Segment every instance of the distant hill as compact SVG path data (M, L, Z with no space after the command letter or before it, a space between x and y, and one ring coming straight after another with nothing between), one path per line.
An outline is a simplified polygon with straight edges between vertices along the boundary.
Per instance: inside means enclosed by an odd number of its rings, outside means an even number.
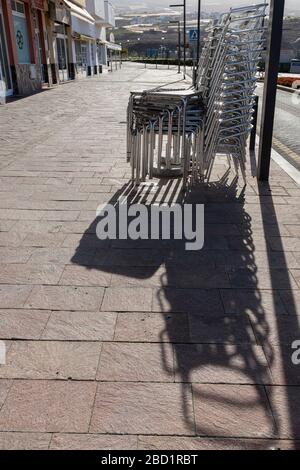
M137 11L144 10L160 10L163 8L167 8L171 2L168 0L112 0L113 4L117 7L121 9L132 10ZM240 6L255 3L253 0L205 0L201 3L203 3L203 7L207 11L223 11L227 9L232 6ZM295 12L299 11L299 0L286 0L286 12L288 13ZM187 0L187 7L189 11L195 11L197 6L197 0ZM172 3L178 3L177 1Z

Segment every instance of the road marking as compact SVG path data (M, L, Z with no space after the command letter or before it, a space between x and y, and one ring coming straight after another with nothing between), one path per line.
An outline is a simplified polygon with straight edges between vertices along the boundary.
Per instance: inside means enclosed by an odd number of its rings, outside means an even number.
M271 157L300 187L300 172L283 157L273 148Z

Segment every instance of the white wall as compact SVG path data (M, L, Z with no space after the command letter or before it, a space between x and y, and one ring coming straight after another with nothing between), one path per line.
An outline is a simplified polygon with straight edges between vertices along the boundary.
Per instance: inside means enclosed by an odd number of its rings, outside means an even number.
M105 17L105 4L104 0L86 0L86 8L88 12L99 19L104 21Z

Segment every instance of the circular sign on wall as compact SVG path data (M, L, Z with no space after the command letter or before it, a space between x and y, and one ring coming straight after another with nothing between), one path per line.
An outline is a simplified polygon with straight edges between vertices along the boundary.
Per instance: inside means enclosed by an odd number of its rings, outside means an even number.
M19 48L20 49L22 50L24 45L24 40L22 32L19 29L16 34L16 41Z

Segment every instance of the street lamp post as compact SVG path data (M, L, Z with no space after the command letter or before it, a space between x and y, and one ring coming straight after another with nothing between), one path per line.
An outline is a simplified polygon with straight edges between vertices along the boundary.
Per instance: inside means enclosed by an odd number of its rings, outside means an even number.
M198 67L200 56L200 35L201 17L201 0L198 0L198 10L197 27L198 31L197 44L197 67Z
M181 4L175 4L169 5L171 8L176 7L182 7L183 9L183 24L184 44L184 78L185 80L186 70L186 50L187 46L186 39L186 0L183 0L183 3Z
M180 21L170 21L171 24L177 24L178 26L178 73L181 73L181 34L180 25Z

